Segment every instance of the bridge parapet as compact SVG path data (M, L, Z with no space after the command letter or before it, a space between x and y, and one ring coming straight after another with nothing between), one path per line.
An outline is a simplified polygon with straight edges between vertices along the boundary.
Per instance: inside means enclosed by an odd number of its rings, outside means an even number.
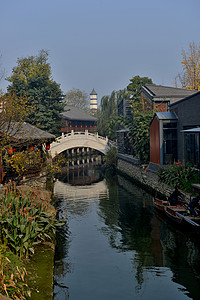
M106 137L107 138L98 135L98 133L94 134L95 133L88 132L88 130L86 130L83 132L74 132L73 130L69 133L65 133L67 134L61 133L63 134L59 137L55 139L57 140L55 141L50 145L53 146L58 143L60 143L67 140L67 139L76 138L84 138L82 137L96 139L105 143L106 145L108 142L108 138Z
M87 130L83 132L76 132L72 131L69 133L63 134L54 141L51 145L50 151L53 158L56 154L58 154L64 151L72 148L85 147L92 148L97 150L105 154L107 151L108 142L108 138L103 137L98 135L98 133L94 134L95 133L91 133Z

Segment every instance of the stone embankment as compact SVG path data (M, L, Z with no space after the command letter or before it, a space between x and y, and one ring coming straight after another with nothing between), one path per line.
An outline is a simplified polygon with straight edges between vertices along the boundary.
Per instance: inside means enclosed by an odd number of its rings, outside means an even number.
M170 186L160 182L157 174L156 173L157 170L149 165L150 166L142 165L141 165L139 161L135 159L131 156L130 155L118 154L117 167L118 172L127 177L132 181L139 185L144 189L148 191L154 195L156 194L159 196L164 197L168 196L173 192L174 188ZM189 195L186 195L186 199L188 198L189 201Z
M11 299L7 297L0 294L0 300L11 300Z

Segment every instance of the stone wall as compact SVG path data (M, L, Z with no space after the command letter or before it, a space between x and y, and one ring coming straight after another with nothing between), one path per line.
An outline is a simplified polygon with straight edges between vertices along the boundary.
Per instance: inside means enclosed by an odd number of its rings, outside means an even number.
M118 154L117 169L119 173L128 178L132 181L139 185L144 189L148 191L154 195L157 193L157 195L162 197L169 196L172 192L175 189L163 183L159 182L158 176L157 176L156 172L150 170L147 166L143 165L140 165L139 161L128 155L126 155Z
M0 300L11 300L11 298L9 298L0 294Z

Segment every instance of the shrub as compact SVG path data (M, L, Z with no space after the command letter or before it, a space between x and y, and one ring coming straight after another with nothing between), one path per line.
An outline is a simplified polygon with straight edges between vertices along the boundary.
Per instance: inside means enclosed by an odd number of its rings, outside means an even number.
M117 159L117 149L116 147L112 147L106 154L104 158L105 162L105 165L106 173L112 175L116 173Z
M16 189L15 185L9 184L3 191L0 197L0 239L2 243L7 244L10 249L20 257L24 256L28 257L32 253L34 253L34 245L46 240L51 240L55 233L55 226L59 225L62 223L55 220L55 210L50 211L47 209L47 205L45 201L38 200L34 192L29 192L25 194L21 190Z
M25 296L30 296L30 292L28 287L26 283L24 282L26 273L26 269L24 267L23 263L4 245L0 245L0 293L5 295L13 299L26 299Z
M198 172L188 163L183 162L183 164L179 161L173 164L168 166L168 168L160 168L158 172L157 172L160 181L165 182L165 183L174 187L177 185L178 187L186 192L190 192L191 190L191 184L193 183L197 183L199 180Z

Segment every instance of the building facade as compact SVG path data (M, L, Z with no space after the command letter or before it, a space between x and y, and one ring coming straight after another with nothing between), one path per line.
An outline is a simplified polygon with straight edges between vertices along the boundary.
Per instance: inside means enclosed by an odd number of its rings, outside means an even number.
M151 84L146 84L148 85L142 86L141 91L140 99L144 110L151 110L153 109L159 112L164 112L169 111L169 105L170 105L185 98L185 97L190 96L196 93L196 91L179 88L170 87Z
M199 134L196 128L200 128L200 92L196 92L196 93L177 102L169 106L171 111L177 114L178 120L178 125L177 129L178 135L178 157L181 161L185 160L195 164L200 164L199 157Z
M177 160L189 162L194 165L199 166L200 162L200 92L196 92L196 93L184 98L169 105L169 112L156 113L150 125L150 162L156 164L163 165L167 165Z
M97 130L96 125L97 127L97 118L76 107L72 105L66 105L62 114L61 112L62 118L62 125L61 132L64 133L68 133L72 131L79 131L79 132L87 130L90 132L96 132Z

